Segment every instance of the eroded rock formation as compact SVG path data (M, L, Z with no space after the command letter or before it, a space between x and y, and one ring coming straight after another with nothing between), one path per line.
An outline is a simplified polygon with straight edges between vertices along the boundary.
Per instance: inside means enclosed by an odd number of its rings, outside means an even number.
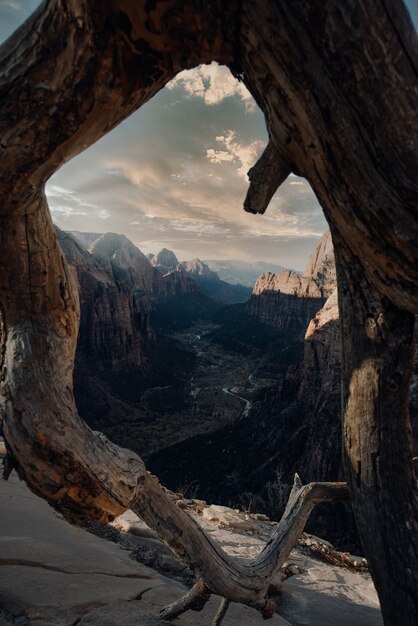
M149 255L151 264L155 267L159 269L162 274L165 274L173 270L178 266L179 262L174 252L166 248L162 248L156 255Z
M310 256L304 274L305 277L312 277L321 293L323 297L329 297L336 288L337 282L334 251L332 241L331 233L328 229L323 235L321 239Z
M230 558L171 504L135 454L116 448L86 427L76 413L72 391L72 375L78 327L78 300L55 237L44 192L45 182L62 164L92 144L148 100L180 71L214 60L225 64L244 82L265 114L270 142L250 174L250 184L244 206L250 212L264 212L274 192L292 171L306 177L317 195L332 230L338 274L344 364L343 371L344 457L353 509L387 624L416 624L418 615L418 539L415 530L418 507L407 404L414 351L414 327L418 304L417 281L416 152L418 51L416 34L403 3L370 1L364 2L299 2L137 2L113 0L99 11L89 2L49 0L43 3L0 49L2 151L0 272L2 333L2 422L9 460L31 487L72 520L107 519L132 505L203 578L202 591L217 593L229 600L251 603L268 616L273 609L268 587L284 553L279 535L251 565Z
M164 291L165 285L161 275L149 263L125 236L109 234L101 236L91 245L91 254L70 235L57 228L56 232L79 292L81 312L80 328L77 349L77 359L92 368L104 372L120 372L132 367L141 367L145 359L144 350L146 343L155 336L150 323L150 312L152 308L152 296Z
M326 231L310 257L306 270L303 274L290 270L286 270L276 273L268 272L259 277L254 287L247 309L248 313L256 317L263 322L283 330L288 329L293 332L298 331L303 336L309 321L324 304L326 299L336 287L336 274L334 257L330 232Z

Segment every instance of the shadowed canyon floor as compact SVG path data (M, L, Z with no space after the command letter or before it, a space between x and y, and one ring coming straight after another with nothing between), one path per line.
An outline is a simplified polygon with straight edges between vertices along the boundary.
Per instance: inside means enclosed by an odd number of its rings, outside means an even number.
M186 329L168 334L153 343L149 349L149 362L144 368L127 371L120 375L116 374L96 376L90 371L81 370L76 379L76 389L80 413L93 428L100 430L118 443L132 448L145 457L198 435L207 435L248 416L252 403L258 392L276 383L267 376L255 378L254 373L263 361L259 349L247 350L247 354L227 348L220 341L213 341L213 336L222 331L224 325L200 320ZM266 328L269 339L278 334L276 329Z

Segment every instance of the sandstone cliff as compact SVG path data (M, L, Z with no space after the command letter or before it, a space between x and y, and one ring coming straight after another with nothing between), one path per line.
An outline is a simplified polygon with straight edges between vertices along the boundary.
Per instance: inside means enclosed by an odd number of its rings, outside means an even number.
M74 391L79 413L92 428L102 431L119 445L127 446L144 455L208 428L208 424L194 407L189 385L196 357L171 337L170 333L189 326L197 319L208 319L219 307L202 293L194 280L179 266L163 276L157 267L152 266L148 258L125 236L111 233L77 238L57 229L57 235L78 289L81 306L81 319L74 374ZM216 429L217 414L211 422L211 427Z
M91 243L88 250L111 274L117 283L131 289L134 297L142 298L143 303L152 298L163 297L166 291L165 282L160 272L153 266L147 258L126 236L107 232Z
M325 302L316 283L312 277L305 277L293 271L284 271L276 274L269 272L263 275L257 280L247 307L247 312L262 322L282 330L286 330L302 337L309 321Z
M144 347L148 340L153 338L153 332L149 320L151 305L151 296L160 286L165 287L161 277L155 277L142 263L141 253L132 249L133 245L124 236L110 234L101 236L92 246L91 254L69 234L57 229L57 236L77 285L80 299L81 315L79 337L77 351L77 361L99 371L118 372L133 366L141 366L144 361Z
M305 416L307 429L306 445L299 462L300 469L306 481L342 478L341 453L341 359L339 329L339 315L336 289L310 323L305 336L303 357L298 369L299 389L295 403L297 410L302 411Z
M304 274L305 277L313 277L321 292L324 297L329 297L335 289L337 284L335 263L334 250L333 250L331 234L328 229L323 235L320 241L309 258Z
M311 256L304 275L292 270L287 270L276 273L268 272L259 277L255 284L247 309L248 313L256 317L259 321L282 329L286 329L303 335L310 320L322 306L327 298L336 287L335 267L331 237L328 230L321 239Z
M187 274L179 264L176 268L166 273L164 276L167 293L172 296L176 296L180 294L190 294L199 292L199 286L192 277Z

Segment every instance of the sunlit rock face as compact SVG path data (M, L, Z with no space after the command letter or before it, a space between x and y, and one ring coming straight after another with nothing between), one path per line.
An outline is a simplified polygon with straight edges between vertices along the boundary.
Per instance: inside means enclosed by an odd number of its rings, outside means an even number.
M328 229L322 237L309 258L304 274L305 277L312 277L321 293L323 297L328 298L335 290L337 283L335 261L335 257L332 242L331 234Z
M301 464L306 480L322 480L342 477L341 458L341 355L339 329L339 316L337 292L336 289L309 324L305 337L303 358L299 367L299 388L296 402L302 409L306 417L308 430L307 443Z
M336 278L334 256L330 232L328 230L323 236L310 257L306 270L303 274L291 270L287 270L276 273L268 272L259 277L255 284L247 310L250 315L254 315L260 321L283 330L287 329L299 333L302 338L310 320L324 304L326 299L336 287Z
M181 266L186 272L194 277L200 277L212 280L220 280L218 274L210 269L208 265L203 262L198 258L193 259L188 261L181 262Z
M89 233L66 233L57 229L57 234L78 289L81 307L81 317L77 356L77 362L103 372L120 373L136 367L142 367L146 361L145 353L149 341L156 337L151 324L151 315L157 304L173 297L196 293L200 290L194 280L178 266L177 258L170 250L163 250L155 257L167 263L176 263L176 267L165 275L124 235L112 233L99 234Z
M165 282L160 272L153 266L147 258L126 236L112 233L106 233L91 243L88 249L93 256L110 271L115 281L132 289L135 294L145 297L157 297L163 295L165 291Z
M257 280L247 307L247 312L262 322L282 330L287 330L298 335L302 338L310 319L314 316L324 303L324 299L318 286L312 277L307 278L293 271L284 271L274 274L269 272L263 275Z

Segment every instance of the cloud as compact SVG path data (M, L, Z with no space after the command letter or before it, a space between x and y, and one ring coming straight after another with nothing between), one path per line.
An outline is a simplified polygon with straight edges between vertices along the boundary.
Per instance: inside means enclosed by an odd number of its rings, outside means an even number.
M56 217L61 217L65 219L70 217L81 216L85 216L87 212L83 211L78 211L68 206L62 205L51 205L50 208L52 215Z
M100 232L111 231L125 233L145 252L156 251L163 246L174 248L181 258L200 256L207 258L236 258L271 261L300 269L315 242L327 226L322 211L307 181L291 174L275 194L265 215L248 215L242 207L248 185L246 173L257 160L267 139L264 118L245 86L234 78L228 69L214 63L180 73L137 112L83 153L63 166L48 182L47 194L54 220L65 229ZM0 41L10 35L39 4L41 0L0 0ZM412 17L417 19L416 0L406 0Z
M215 105L220 103L226 98L237 96L244 102L246 111L251 112L256 109L256 105L251 95L244 85L236 79L234 77L227 68L220 66L216 63L211 63L213 64L200 66L191 70L187 70L180 73L171 81L167 85L167 90L174 90L176 87L181 89L186 93L188 97L202 98L207 105Z
M207 149L206 154L211 163L234 162L239 165L236 169L237 174L247 180L247 175L248 171L256 162L265 146L265 142L259 139L255 139L247 143L241 143L237 138L237 132L233 130L227 130L224 134L216 137L217 142L223 144L224 150Z
M325 231L326 225L318 204L307 182L293 175L282 185L264 216L254 216L243 211L243 203L248 186L247 172L258 159L267 140L264 119L259 110L249 111L241 95L225 96L232 88L217 92L218 103L207 104L203 96L193 97L178 85L171 89L163 89L147 104L94 145L61 168L48 182L47 193L56 223L66 229L99 232L113 231L126 234L144 253L157 252L160 247L172 247L181 258L241 258L249 260L265 260L298 267L305 265L305 257L295 264L295 256L290 251L293 243L300 256L305 247L295 242L307 242L306 256L313 239ZM216 66L216 74L223 72L226 81L235 81L227 69ZM215 87L217 82L209 81L204 89ZM66 212L55 210L67 206ZM283 247L283 237L289 242Z

